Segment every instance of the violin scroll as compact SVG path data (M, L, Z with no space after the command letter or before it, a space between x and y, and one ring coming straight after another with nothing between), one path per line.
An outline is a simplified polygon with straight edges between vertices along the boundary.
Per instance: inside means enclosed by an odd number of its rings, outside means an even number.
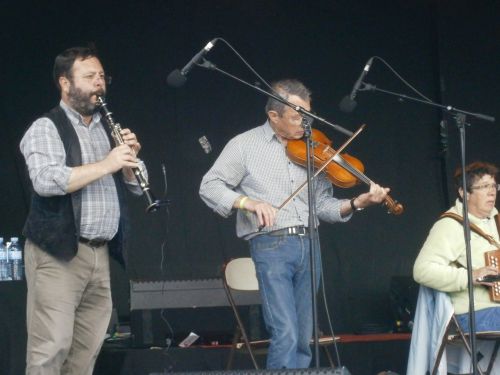
M387 195L383 203L386 207L388 210L387 214L399 215L403 213L404 212L404 208L402 204L397 201L396 201L388 195Z

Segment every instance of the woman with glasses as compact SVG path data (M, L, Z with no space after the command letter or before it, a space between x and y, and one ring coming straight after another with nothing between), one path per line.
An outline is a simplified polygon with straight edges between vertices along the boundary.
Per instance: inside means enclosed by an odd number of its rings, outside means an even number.
M462 218L463 212L463 199L467 199L470 223L475 225L487 235L492 237L491 241L480 235L471 231L471 255L472 261L475 302L476 332L500 330L500 305L490 300L488 287L492 286L492 282L485 282L484 277L489 275L498 276L498 270L491 266L486 266L484 252L498 249L499 237L499 222L498 211L495 207L496 199L499 186L497 182L498 168L492 164L481 162L474 162L465 167L466 191L462 189L462 172L460 168L454 176L458 197L454 205L446 212L458 215ZM468 308L469 304L467 266L463 226L460 220L450 217L442 217L433 226L414 264L413 274L416 281L421 284L434 289L448 293L451 299L457 319L466 333L469 329L468 318Z

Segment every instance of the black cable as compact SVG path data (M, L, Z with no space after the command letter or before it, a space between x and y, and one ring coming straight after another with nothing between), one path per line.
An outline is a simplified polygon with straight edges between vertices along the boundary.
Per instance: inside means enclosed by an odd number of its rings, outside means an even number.
M271 90L274 91L269 83L257 73L255 69L248 63L232 45L224 39L222 38L215 38L225 43L236 55L250 70L255 76Z
M378 60L380 61L387 66L392 73L398 78L408 87L417 94L428 102L432 102L432 100L427 97L419 91L408 82L387 62L382 58L378 56L373 56L373 58Z
M340 356L336 339L335 340L335 335L329 310L326 295L325 288L325 284L323 272L324 271L323 267L322 258L321 256L321 263L320 261L321 271L321 276L320 285L321 285L323 301L328 324L330 333L333 340L333 347L334 345L336 360L337 358L338 367L342 367ZM321 254L321 247L320 249L320 256Z
M161 256L160 269L161 279L164 280L166 271L166 266L164 269L164 264L166 260L166 256L165 255L169 232L169 221L170 215L168 202L167 196L168 188L167 181L166 168L164 163L161 164L164 187L162 198L160 207L165 207L166 218L165 219L165 237L161 245ZM161 309L160 314L161 319L166 325L169 331L171 337L170 340L166 337L166 342L167 346L165 351L168 351L171 346L174 339L174 332L170 324L164 314L166 313L165 309ZM162 281L162 295L164 291L165 283Z
M162 243L161 248L161 253L160 272L163 280L163 276L165 276L166 269L163 268L165 259L165 249L167 245L168 237L169 233L168 226L170 217L169 206L169 202L167 198L167 194L168 188L167 183L166 168L164 163L161 164L164 185L164 189L162 198L160 201L162 202L161 206L165 207L166 218L165 229L165 237Z

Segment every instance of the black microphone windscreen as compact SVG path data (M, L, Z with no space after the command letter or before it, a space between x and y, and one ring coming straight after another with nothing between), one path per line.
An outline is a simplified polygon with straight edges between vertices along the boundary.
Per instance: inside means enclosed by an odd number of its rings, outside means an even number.
M185 84L185 83L187 79L184 75L182 75L179 69L176 69L169 74L167 78L167 84L172 87L178 88Z
M339 104L339 107L341 111L346 112L352 112L355 108L357 104L357 102L349 97L350 96L345 96L341 101Z

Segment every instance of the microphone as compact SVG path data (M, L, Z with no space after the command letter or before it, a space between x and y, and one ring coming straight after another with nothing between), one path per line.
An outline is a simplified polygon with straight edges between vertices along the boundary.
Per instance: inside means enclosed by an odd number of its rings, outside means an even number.
M354 100L357 94L364 79L368 73L370 69L373 62L373 56L367 62L357 81L355 83L349 96L345 96L341 101L339 105L340 109L344 112L352 112L355 108L358 103Z
M187 79L186 77L189 72L193 67L195 65L200 62L204 55L210 51L215 44L218 38L215 38L206 44L206 46L193 57L181 70L177 69L173 70L167 77L167 84L172 87L178 88L185 84Z

